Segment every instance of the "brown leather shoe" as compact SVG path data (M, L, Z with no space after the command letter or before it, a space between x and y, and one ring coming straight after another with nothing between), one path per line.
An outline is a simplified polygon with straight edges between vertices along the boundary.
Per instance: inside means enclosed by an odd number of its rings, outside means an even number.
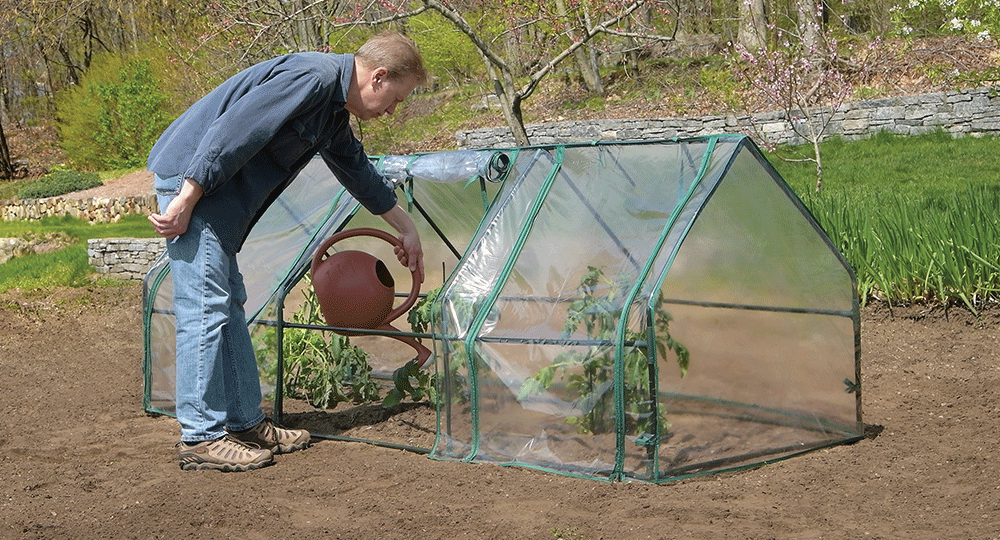
M237 440L228 434L218 439L211 441L207 441L191 445L183 442L179 443L179 464L182 470L195 470L212 469L227 472L242 472L259 468L273 464L273 454L269 449L265 449Z
M294 430L282 428L269 418L265 418L254 427L244 431L231 431L230 435L240 441L257 445L261 448L270 450L275 454L287 453L306 448L310 442L310 433L305 430Z

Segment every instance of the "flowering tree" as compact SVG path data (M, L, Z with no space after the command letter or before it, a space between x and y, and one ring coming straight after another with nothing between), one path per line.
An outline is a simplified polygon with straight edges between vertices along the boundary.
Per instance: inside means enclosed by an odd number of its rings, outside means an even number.
M830 31L821 29L820 4L815 4L816 11L810 11L799 1L798 17L786 28L771 23L766 27L776 38L754 51L739 43L732 46L735 76L745 84L747 108L769 106L781 111L792 130L797 136L811 145L812 155L797 153L793 156L781 158L791 161L808 161L816 164L816 191L821 190L823 179L823 167L819 144L827 134L829 124L850 93L850 86L840 67L846 63L839 55L836 40ZM757 125L750 122L755 135L768 149L775 150L775 141Z
M906 0L890 10L897 33L904 36L945 33L950 34L973 35L980 41L992 41L995 36L1000 36L1000 0Z

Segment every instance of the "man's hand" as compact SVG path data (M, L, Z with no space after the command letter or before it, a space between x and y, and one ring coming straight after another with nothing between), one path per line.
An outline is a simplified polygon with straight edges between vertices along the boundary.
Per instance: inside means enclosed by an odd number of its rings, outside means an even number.
M170 202L162 214L155 213L147 217L157 233L169 240L181 235L187 230L194 207L203 194L203 188L191 179L186 179L179 194Z
M395 247L394 252L401 264L408 267L411 272L421 284L424 280L424 269L422 248L418 232L409 215L398 205L379 216L398 232L402 247Z

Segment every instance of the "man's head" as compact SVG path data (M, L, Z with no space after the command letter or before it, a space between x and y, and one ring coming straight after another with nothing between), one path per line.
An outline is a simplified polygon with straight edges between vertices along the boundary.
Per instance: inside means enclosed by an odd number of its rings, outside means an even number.
M414 77L418 86L425 84L428 76L423 65L422 58L414 42L409 38L399 33L388 31L379 34L371 38L357 50L355 55L367 68L385 67L390 78L403 78L408 75Z
M415 87L424 84L428 78L419 52L412 40L396 32L383 32L367 41L355 54L355 73L354 82L357 86L350 91L346 108L360 120L369 120L385 114L389 115L393 114L397 105L408 97Z

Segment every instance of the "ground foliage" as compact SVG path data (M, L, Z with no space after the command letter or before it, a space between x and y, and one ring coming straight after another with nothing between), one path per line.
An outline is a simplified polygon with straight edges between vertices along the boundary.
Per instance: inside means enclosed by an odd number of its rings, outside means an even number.
M18 198L23 199L34 199L57 196L103 185L96 173L85 172L70 170L55 170L36 181L18 191Z

